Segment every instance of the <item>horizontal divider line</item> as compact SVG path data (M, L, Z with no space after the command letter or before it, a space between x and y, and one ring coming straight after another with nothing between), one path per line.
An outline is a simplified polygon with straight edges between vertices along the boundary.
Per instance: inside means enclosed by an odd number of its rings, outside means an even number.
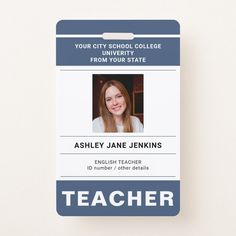
M92 38L104 39L104 37L104 33L96 34L84 34L76 33L78 34L68 33L59 33L61 34L56 34L56 38ZM180 34L133 34L132 32L132 34L134 38L130 39L126 39L129 40L131 43L132 41L133 40L139 38L180 38ZM115 39L111 38L113 39L105 39L106 40L120 40L119 38ZM114 35L124 34L124 33L116 33L115 31ZM130 33L126 33L125 34L129 34Z
M63 136L58 136L63 138L74 137L84 137L82 138L87 137L106 137L104 138L109 137L128 137L126 138L135 137L177 137L174 135L158 136L134 136L136 135L130 136L114 136L116 135L111 136L107 136L101 135L103 136L98 135L94 136L96 135L92 136L84 136L70 135L72 136L68 135L61 135Z
M95 70L79 69L60 69L60 71L72 71L70 72L77 71L117 71L117 69L99 69L101 70L97 69ZM148 69L144 69L140 70L134 69L133 70L129 69L122 69L122 71L160 71L165 72L178 71L175 69L164 69L166 70L162 69L164 70L160 69L161 70L154 69L156 70ZM180 65L175 65L178 66Z
M176 153L60 153L60 155L176 155Z
M123 177L127 178L128 177L134 178L132 177L151 177L149 178L156 177L172 177L170 178L175 177L177 176L59 176L64 178L68 178L72 177L70 178L75 177L85 177L83 178L91 177L96 177L94 178L99 177L103 177L107 178L111 177L109 178L116 177L120 178L121 177L122 178Z

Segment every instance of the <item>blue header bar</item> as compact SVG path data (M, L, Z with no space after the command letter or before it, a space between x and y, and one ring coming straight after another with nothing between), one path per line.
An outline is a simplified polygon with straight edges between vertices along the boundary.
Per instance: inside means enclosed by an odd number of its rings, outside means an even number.
M61 66L176 66L180 65L180 46L179 25L177 21L171 20L118 20L96 20L69 21L61 21L57 23L56 56L56 65ZM103 39L102 34L106 32L108 33L117 32L130 32L134 33L134 38L129 40L115 40Z
M56 33L61 35L62 34L102 34L107 32L112 33L122 33L145 34L168 34L172 35L180 34L180 26L178 22L174 20L62 20L57 23L56 29Z

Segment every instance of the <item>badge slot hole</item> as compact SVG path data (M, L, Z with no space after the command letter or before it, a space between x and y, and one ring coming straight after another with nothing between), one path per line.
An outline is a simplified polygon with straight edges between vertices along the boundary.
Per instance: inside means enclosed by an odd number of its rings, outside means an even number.
M113 33L105 32L104 34L103 32L102 38L105 40L133 40L134 38L134 34L132 33Z

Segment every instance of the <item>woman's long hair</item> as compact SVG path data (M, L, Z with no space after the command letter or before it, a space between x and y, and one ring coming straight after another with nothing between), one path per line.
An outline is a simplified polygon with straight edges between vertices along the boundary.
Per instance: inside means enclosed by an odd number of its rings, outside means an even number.
M123 132L133 132L133 129L130 117L131 113L131 104L129 95L126 89L122 83L118 81L114 80L111 80L106 82L103 86L101 90L99 101L99 106L100 116L102 117L104 124L104 132L117 132L117 129L115 121L112 114L109 111L106 106L105 95L106 91L109 87L114 86L118 89L124 97L126 104L126 108L122 115L123 121L123 128L124 126Z

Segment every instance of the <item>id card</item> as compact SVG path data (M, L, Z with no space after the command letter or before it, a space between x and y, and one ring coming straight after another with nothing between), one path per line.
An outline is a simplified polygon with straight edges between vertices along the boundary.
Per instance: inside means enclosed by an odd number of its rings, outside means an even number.
M57 213L63 216L173 216L177 215L180 209L180 28L178 22L171 20L61 20L56 27L56 100L57 106L56 123L57 127L56 142L57 174L56 181Z

